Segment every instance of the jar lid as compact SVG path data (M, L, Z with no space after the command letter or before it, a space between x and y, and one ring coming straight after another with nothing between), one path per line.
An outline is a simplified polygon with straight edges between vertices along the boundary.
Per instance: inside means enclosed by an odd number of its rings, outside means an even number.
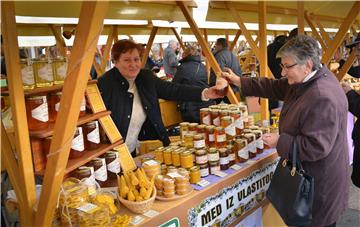
M219 126L215 128L216 131L220 131L225 129L224 128L220 126Z
M206 150L202 149L198 149L200 150L196 150L195 153L197 155L203 155L207 153Z
M206 125L202 124L201 124L196 127L199 129L205 129Z
M222 119L220 120L227 121L231 121L231 117L229 116L224 116L220 118Z
M116 158L117 153L116 152L118 151L108 151L105 153L105 157L111 157L115 156Z
M156 151L162 151L166 149L163 147L159 147L154 150Z
M178 125L182 126L186 126L190 124L189 122L182 122Z
M210 110L217 109L218 109L218 106L216 105L211 105L208 107Z
M256 137L255 134L251 133L247 133L243 135L245 136L243 137L250 138L256 139L254 138Z
M94 126L95 125L96 127L96 122L98 121L91 121L89 122L88 122L84 125L89 126Z
M200 170L199 166L194 166L190 168L189 171L191 172L195 172Z
M236 139L236 141L234 141L238 144L243 144L245 147L247 144L247 140L241 139Z
M34 96L26 96L26 99L29 100L36 100L43 99L45 97L46 100L46 96L36 95Z
M227 148L219 148L219 153L223 153L227 152Z
M218 109L210 109L210 112L213 113L219 113L220 110Z
M209 165L212 166L218 166L219 165L219 161L209 161Z
M194 127L200 125L197 123L190 123L189 125L190 127Z
M194 135L190 133L188 133L183 136L185 137L191 137L191 139Z
M254 126L249 126L249 129L254 130L258 130L259 128L259 126L253 125Z
M200 169L203 169L208 168L208 163L204 163L199 165Z
M205 129L210 130L216 129L214 128L217 127L213 125L209 125L205 127Z
M253 130L254 131L251 131L257 135L261 134L260 135L260 136L264 133L260 130Z
M91 167L86 166L82 166L78 168L78 170L77 168L75 172L79 174L87 173L90 172L91 174Z
M189 151L185 151L181 153L181 156L187 156L193 154Z
M200 111L201 112L209 111L211 109L207 108L201 108Z
M199 140L204 139L204 136L201 134L198 134L194 135L193 139L194 137L194 140Z

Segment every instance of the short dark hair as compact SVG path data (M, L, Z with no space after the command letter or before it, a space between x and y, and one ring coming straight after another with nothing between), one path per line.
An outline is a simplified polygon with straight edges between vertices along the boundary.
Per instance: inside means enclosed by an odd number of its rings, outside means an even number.
M226 39L224 38L218 38L216 42L218 44L219 44L224 48L228 47L228 43Z
M114 44L111 50L111 59L113 63L119 59L121 55L122 54L127 52L130 50L138 50L139 54L142 55L143 48L141 44L138 44L131 40L127 40L120 40L115 43Z
M289 39L296 37L298 34L298 28L295 28L291 30L289 34Z

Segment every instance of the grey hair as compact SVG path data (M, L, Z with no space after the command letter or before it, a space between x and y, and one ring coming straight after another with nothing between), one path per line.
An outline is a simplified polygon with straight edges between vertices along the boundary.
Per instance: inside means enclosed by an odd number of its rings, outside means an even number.
M298 35L287 42L282 46L278 52L277 51L276 57L279 58L286 56L289 56L294 58L295 62L301 65L305 65L308 59L312 59L311 60L313 64L312 71L320 69L321 65L321 64L320 60L322 55L322 51L317 41L313 38L309 36L303 35Z
M177 41L173 40L169 40L168 45L170 46L175 43L176 45L177 43Z

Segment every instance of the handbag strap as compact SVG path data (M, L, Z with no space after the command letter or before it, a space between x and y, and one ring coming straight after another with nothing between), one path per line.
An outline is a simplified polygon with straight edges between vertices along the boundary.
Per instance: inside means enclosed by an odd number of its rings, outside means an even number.
M296 169L301 172L304 172L304 170L301 163L300 158L299 160L298 155L297 142L296 137L293 142L293 147L291 155L291 163L292 167L291 172L294 176Z

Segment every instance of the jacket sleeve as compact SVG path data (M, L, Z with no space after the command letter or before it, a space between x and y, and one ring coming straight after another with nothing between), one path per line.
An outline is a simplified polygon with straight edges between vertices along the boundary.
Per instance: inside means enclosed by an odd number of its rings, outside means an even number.
M171 67L177 67L178 65L178 61L176 57L176 54L172 51L170 51L168 56L169 64Z
M289 86L286 78L278 79L277 80L266 78L249 78L241 77L241 92L246 96L253 96L265 98L268 98L276 100L284 100L285 96L289 89Z
M300 131L296 136L291 135L287 133L281 133L276 147L280 157L289 158L289 153L292 148L292 143L296 140L301 161L316 161L324 158L329 154L333 147L341 127L339 124L340 113L335 103L327 97L322 97L318 98L314 98L307 106L306 110L302 113L299 125Z
M348 101L349 106L349 110L352 114L358 118L360 118L360 96L356 91L352 90L346 94Z
M181 84L185 78L183 77L186 76L184 68L181 66L179 67L178 67L173 79L172 82Z

